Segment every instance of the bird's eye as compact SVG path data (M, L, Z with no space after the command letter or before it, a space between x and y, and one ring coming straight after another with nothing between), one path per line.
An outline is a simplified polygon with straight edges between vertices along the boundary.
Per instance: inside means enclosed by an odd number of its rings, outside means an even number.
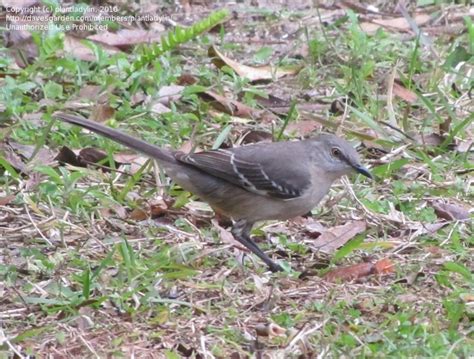
M341 155L341 150L339 148L335 147L331 149L331 152L333 156L339 158Z

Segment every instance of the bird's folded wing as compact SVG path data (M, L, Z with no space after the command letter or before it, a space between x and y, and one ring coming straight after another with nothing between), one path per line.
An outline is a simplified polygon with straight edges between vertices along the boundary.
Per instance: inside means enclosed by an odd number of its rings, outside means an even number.
M289 199L301 196L305 190L310 186L310 177L304 168L296 160L288 161L284 159L271 157L267 155L262 158L256 158L247 154L239 154L239 152L231 150L219 150L189 154L177 153L175 155L176 159L193 166L211 175L218 177L241 187L249 191L262 195L284 199Z

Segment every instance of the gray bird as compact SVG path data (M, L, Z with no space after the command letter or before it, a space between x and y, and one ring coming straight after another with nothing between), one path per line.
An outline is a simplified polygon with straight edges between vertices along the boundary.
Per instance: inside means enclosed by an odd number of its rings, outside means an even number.
M333 182L342 176L355 171L372 179L370 172L362 166L357 152L348 142L332 134L321 134L314 138L304 140L256 144L233 148L186 154L179 151L170 151L150 144L119 131L75 115L63 113L54 113L55 118L85 128L147 155L156 160L172 180L186 190L195 194L208 203L215 210L228 216L233 219L232 235L237 240L260 258L273 271L281 271L282 267L269 258L253 241L250 236L251 229L256 222L264 220L284 220L305 214L312 210L328 192Z

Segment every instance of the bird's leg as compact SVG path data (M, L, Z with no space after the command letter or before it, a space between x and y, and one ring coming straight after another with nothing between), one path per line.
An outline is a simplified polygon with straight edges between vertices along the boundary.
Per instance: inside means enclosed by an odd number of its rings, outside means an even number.
M250 237L250 232L252 227L254 223L251 223L245 220L240 220L235 222L232 228L231 232L236 240L242 244L252 252L258 256L269 268L272 272L283 271L282 267L273 261L260 249L256 243L254 243Z

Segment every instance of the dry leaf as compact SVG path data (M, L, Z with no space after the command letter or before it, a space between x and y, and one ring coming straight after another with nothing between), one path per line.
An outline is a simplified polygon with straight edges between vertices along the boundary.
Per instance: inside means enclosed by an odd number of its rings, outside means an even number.
M176 102L180 99L185 88L184 86L174 85L171 85L167 86L162 86L159 90L157 96L157 101L162 104L165 105L169 105L171 101L172 102Z
M270 133L265 131L253 130L249 130L242 135L239 141L240 146L241 145L254 143L265 142L269 143L273 142L273 135Z
M351 239L358 234L366 230L367 225L365 221L352 221L343 225L337 226L329 229L322 233L315 242L316 247L320 250L326 253L332 253Z
M325 274L323 278L329 282L342 281L349 281L361 278L367 276L375 274L388 274L394 272L394 266L392 262L388 259L383 259L378 261L374 264L369 262L365 263L361 263L349 266L336 269L329 272Z
M55 158L55 160L63 164L69 164L78 167L86 167L87 164L82 161L78 157L76 153L68 147L67 146L63 146L58 154Z
M429 223L426 224L417 222L416 223L410 226L409 231L410 237L412 240L417 237L421 235L427 234L431 234L436 232L440 229L447 225L447 222Z
M325 227L319 222L310 217L305 221L308 222L304 224L304 227L306 231L308 236L312 238L317 238L321 236L321 234L327 231L327 228Z
M79 152L78 158L85 163L98 163L108 158L108 155L103 151L95 148L89 147L82 149Z
M148 219L148 215L146 211L141 208L135 208L130 212L129 217L129 218L135 221L142 221Z
M39 149L36 153L34 159L32 157L36 150L36 145L28 145L17 143L18 142L9 141L8 143L10 147L14 149L16 153L17 153L26 159L32 164L37 164L48 165L53 163L56 153L49 149L43 147Z
M161 216L165 214L168 210L168 206L162 197L160 197L155 199L150 202L150 210L151 218L156 218Z
M198 94L202 99L209 102L213 107L222 112L235 116L249 118L255 118L260 115L261 111L252 108L240 102L235 100L229 99L216 93L212 91L206 91Z
M110 46L121 47L126 47L137 44L146 43L159 42L161 39L161 35L164 33L160 31L149 31L141 29L121 29L114 33L107 31L88 36L87 39L102 43Z
M268 80L278 79L285 76L289 75L293 75L299 72L300 68L282 69L284 68L276 68L272 66L267 66L253 67L241 64L225 56L221 53L213 46L211 46L208 51L208 54L212 59L213 64L219 68L220 68L226 65L233 69L239 76L247 78L251 81Z
M117 163L124 164L130 164L130 166L129 173L134 174L138 172L150 159L146 156L139 153L125 153L121 152L121 153L114 154L113 158Z
M470 216L469 211L460 205L455 204L451 204L439 202L433 202L432 205L438 217L449 221L456 220L467 220Z
M472 139L467 139L469 140L461 141L459 142L456 148L457 151L461 153L465 153L469 151L473 151L474 149L474 140Z
M34 172L30 173L25 185L24 189L27 191L34 191L38 186L44 182L46 176L38 172Z
M209 219L214 217L214 212L209 204L205 202L196 200L192 200L187 203L186 203L185 207L193 216L198 217L205 218L209 218Z
M69 54L78 59L86 61L95 61L96 57L93 50L89 47L82 43L81 39L70 35L66 35L64 39L64 51ZM112 55L121 51L117 48L103 44L98 44L107 54Z
M408 89L401 84L399 83L395 80L393 84L393 94L399 97L407 102L411 104L415 103L417 99L417 94L412 91Z
M81 99L84 99L96 101L99 96L101 92L103 87L102 86L94 85L86 85L82 87L81 87L79 91L78 97Z
M444 142L445 138L445 137L435 133L431 133L429 134L422 134L415 136L415 138L419 144L426 146L432 147L436 147L440 145Z
M177 151L185 153L197 152L201 152L203 151L200 147L196 147L193 139L191 139L183 142L179 148L178 147Z
M13 149L5 143L0 143L0 156L2 156L6 161L8 163L16 170L23 173L27 173L28 171L26 167L26 165L21 157L13 151Z
M65 146L63 146L60 151L54 159L59 162L68 164L79 167L86 167L90 164L96 164L103 161L108 158L108 155L103 151L99 149L90 147L78 150L73 150ZM115 168L117 168L123 164L123 163L113 158ZM106 166L111 166L110 162L103 165ZM107 168L103 167L103 171L107 171Z
M125 207L117 203L112 203L106 208L108 209L115 213L120 219L126 219L127 217L127 212Z
M99 103L94 106L90 116L91 120L98 122L103 122L113 117L115 113L115 109L110 106L109 104L105 103Z
M183 73L177 80L177 84L183 86L187 86L195 84L200 80L198 78L188 73Z
M216 219L212 219L211 222L214 227L218 230L219 234L220 237L223 243L229 244L237 248L242 251L247 252L249 252L249 250L237 241L231 233L224 228L219 225Z
M4 206L9 204L10 202L14 200L16 196L14 195L6 195L8 196L0 197L0 206Z
M130 102L132 106L135 106L142 103L146 100L147 100L147 96L143 90L139 90L133 94L130 99Z
M149 108L151 112L158 114L168 113L171 112L171 109L159 102L152 104L151 105Z
M274 95L270 94L269 93L268 98L257 96L255 98L256 102L261 106L269 109L273 111L274 108L290 108L291 102L289 99L283 99Z
M304 137L310 134L317 129L323 128L322 127L322 125L318 122L313 120L307 119L289 123L285 130L285 133L289 135L296 135L300 137Z
M407 31L411 30L410 24L406 20L404 17L395 17L397 18L385 19L375 19L370 22L362 22L360 25L363 31L367 33L371 34L375 33L378 29L382 27L388 29L388 30L392 29L400 31ZM425 24L431 20L431 16L426 14L418 14L413 17L413 19L418 26Z
M5 31L3 36L5 47L9 48L9 52L15 60L16 65L21 68L24 68L30 64L34 63L34 62L38 55L38 48L36 44L35 44L31 35L28 31L20 30L12 30L8 31Z

